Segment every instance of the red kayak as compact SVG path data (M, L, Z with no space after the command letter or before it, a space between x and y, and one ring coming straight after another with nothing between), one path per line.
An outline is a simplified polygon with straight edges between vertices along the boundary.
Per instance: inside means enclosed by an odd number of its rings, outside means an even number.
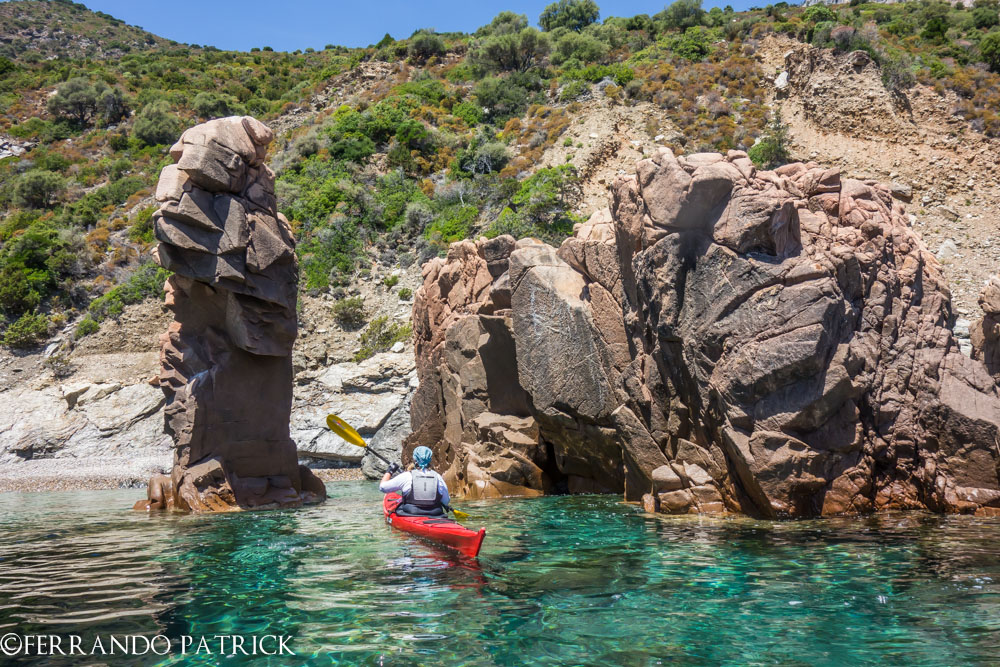
M389 493L384 496L383 507L387 523L400 530L424 537L447 546L468 557L475 558L479 553L485 534L485 528L480 528L478 532L465 528L453 520L443 517L421 517L399 516L394 512L403 500L398 493Z

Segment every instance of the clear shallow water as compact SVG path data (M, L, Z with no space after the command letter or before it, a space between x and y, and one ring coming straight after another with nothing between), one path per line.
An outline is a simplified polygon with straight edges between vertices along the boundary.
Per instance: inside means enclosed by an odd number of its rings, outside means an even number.
M85 647L95 635L162 634L178 642L181 635L291 635L295 658L257 658L259 664L441 665L854 664L956 665L1000 663L1000 521L903 513L880 518L780 523L727 519L650 517L608 495L460 504L489 530L478 568L384 525L374 484L332 483L330 501L312 509L203 517L147 515L127 510L141 490L0 495L0 633L82 635ZM181 657L176 651L167 658L130 659L112 664L245 664L246 658Z

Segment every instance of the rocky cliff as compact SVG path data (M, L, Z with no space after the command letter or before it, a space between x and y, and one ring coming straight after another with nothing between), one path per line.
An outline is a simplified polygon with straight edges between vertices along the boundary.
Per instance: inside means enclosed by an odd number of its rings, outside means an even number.
M915 508L952 512L1000 513L997 442L1000 407L997 386L984 364L960 354L951 330L950 296L936 260L909 226L886 185L843 178L839 171L796 162L772 172L756 171L743 152L676 157L665 148L613 184L611 209L597 213L557 250L538 241L500 238L452 244L448 256L425 264L413 311L419 385L410 407L413 431L406 445L429 444L454 491L472 497L539 494L555 490L616 492L665 513L737 511L765 517L792 517Z
M161 205L154 217L158 263L173 272L166 285L166 304L175 317L160 340L160 375L153 381L165 392L165 431L173 439L174 463L171 475L157 475L149 482L148 501L138 503L136 508L196 511L226 511L239 508L288 506L325 499L325 486L306 468L298 463L295 442L289 437L293 371L291 350L297 334L296 304L298 268L290 226L276 208L273 174L263 162L272 134L269 128L251 117L231 117L207 122L185 131L170 152L176 163L163 168L155 196Z

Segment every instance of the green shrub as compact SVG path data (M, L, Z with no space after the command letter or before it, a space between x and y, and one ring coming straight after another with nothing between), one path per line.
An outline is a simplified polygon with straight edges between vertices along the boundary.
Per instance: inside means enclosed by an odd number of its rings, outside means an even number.
M399 290L398 294L398 298L403 301L407 301L411 298L413 293L412 289L403 287Z
M57 200L65 188L66 183L64 178L56 173L39 169L35 169L22 174L16 181L13 192L12 200L15 205L26 208L42 209L52 206Z
M523 113L527 106L528 98L528 91L524 88L513 83L510 78L502 79L488 76L478 83L473 91L479 106L484 109L484 113L490 120L501 121Z
M75 338L79 339L96 332L99 330L100 326L90 315L87 315L79 322L75 330Z
M693 62L700 61L710 54L712 49L712 39L708 30L700 25L685 30L683 34L677 36L670 40L670 49L679 56Z
M412 335L412 326L408 323L391 322L387 316L381 316L372 320L362 333L360 339L361 348L354 358L355 362L363 361L378 353L388 351L396 342L408 340Z
M201 119L208 119L224 117L240 113L241 109L238 100L230 95L207 91L202 91L195 96L191 103L192 108L198 115Z
M560 101L565 102L569 102L577 99L586 93L590 92L590 86L586 81L578 80L572 80L563 86L559 94ZM565 145L572 145L572 139L566 138L570 143Z
M568 62L583 63L598 62L604 60L608 53L608 46L589 34L582 34L574 32L568 32L557 39L554 45L551 59L554 64L560 65Z
M518 31L490 35L478 41L470 54L472 62L490 71L509 71L526 72L549 52L549 42L545 35L533 28L526 27Z
M166 280L170 275L169 271L151 263L147 263L141 266L124 282L115 287L102 296L92 301L89 307L89 314L95 321L99 322L109 317L116 317L122 313L126 305L139 303L150 297L163 298L163 287Z
M675 0L672 4L653 16L654 20L659 22L667 29L676 29L682 31L692 27L704 24L705 13L702 7L702 0Z
M336 321L346 328L354 329L362 326L365 322L365 315L364 302L361 296L342 299L336 302L332 308L333 315Z
M788 158L787 145L787 126L783 124L780 108L776 108L771 121L764 136L748 150L748 156L755 165L760 168L771 168L779 166L787 162Z
M972 14L974 28L980 29L988 29L1000 24L1000 16L996 6L991 7L983 6L974 8Z
M383 282L387 288L391 288L395 286L399 281L399 277L396 275L390 275L385 278Z
M594 0L560 0L546 6L539 17L539 25L546 31L550 31L560 27L575 31L579 31L598 20L600 13L599 7Z
M443 55L445 52L445 47L444 42L441 37L434 33L433 29L423 29L417 31L411 36L407 50L408 57L415 62L420 63L424 63L432 57Z
M47 337L49 322L47 317L43 314L26 312L21 317L8 327L4 334L3 343L9 347L23 349L32 348Z
M151 243L154 241L154 232L152 218L153 213L156 211L156 207L150 206L138 212L135 216L131 226L128 231L128 239L134 242Z
M836 15L827 5L820 4L808 7L802 15L802 20L809 22L816 23L824 21L836 21Z
M0 252L0 310L13 315L20 315L37 307L57 286L61 279L82 273L82 241L78 234L71 231L54 227L51 222L36 222L31 224L20 234L6 242Z
M172 143L177 139L180 133L180 120L170 112L170 106L166 101L160 100L146 105L135 119L132 132L133 136L146 145L156 145Z
M482 120L483 113L481 107L476 104L467 101L463 101L453 106L451 110L452 114L464 121L468 126L473 127L479 124Z
M994 72L1000 72L1000 32L993 32L986 35L980 42L980 51L984 60Z
M473 224L479 215L478 207L458 204L445 207L424 231L425 237L435 242L446 246L450 243L468 238Z
M477 138L465 149L459 152L457 159L457 165L460 170L468 174L488 174L500 172L510 159L510 155L507 146L501 142L491 141L480 143L481 138Z
M444 85L441 81L431 78L426 78L405 82L396 87L394 92L399 95L412 95L417 98L426 103L435 105L440 103L447 93Z
M50 113L68 118L82 126L86 125L97 111L98 92L93 84L87 79L83 77L75 77L62 84L48 100L47 107Z

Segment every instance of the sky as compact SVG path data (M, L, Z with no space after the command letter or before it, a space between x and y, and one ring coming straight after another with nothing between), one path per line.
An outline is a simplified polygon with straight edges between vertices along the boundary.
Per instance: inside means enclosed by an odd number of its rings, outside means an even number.
M500 11L508 10L525 14L534 26L540 13L551 0L504 0L500 3L472 0L356 0L352 2L331 0L81 0L91 10L104 12L165 38L192 44L209 45L228 50L248 50L252 47L270 46L276 50L289 51L311 47L318 50L329 44L356 47L377 43L386 32L398 39L407 37L419 28L433 28L441 32L453 31L470 32L487 23ZM642 13L655 14L671 0L598 0L602 19L608 16L630 16ZM730 4L737 10L768 4L769 0L704 0L704 9Z

